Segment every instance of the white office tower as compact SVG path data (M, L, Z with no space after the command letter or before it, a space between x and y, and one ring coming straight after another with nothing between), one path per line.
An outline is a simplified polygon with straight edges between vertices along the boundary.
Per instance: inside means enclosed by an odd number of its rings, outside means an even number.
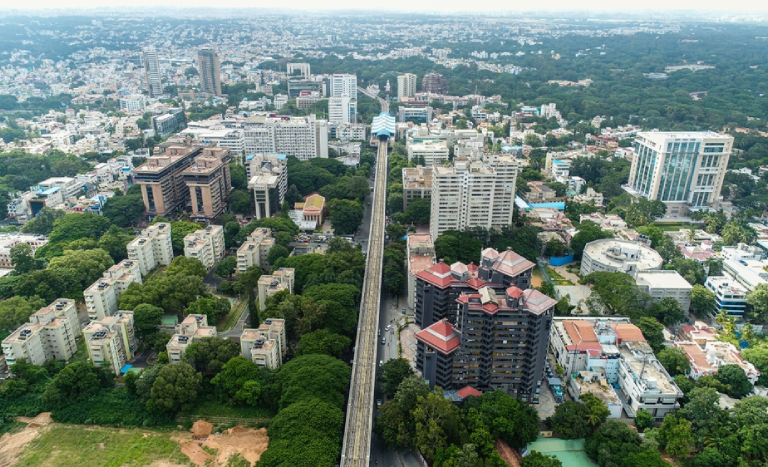
M339 124L356 123L356 101L347 96L341 96L339 97L333 97L329 98L329 123L334 124Z
M405 97L414 97L416 92L417 81L417 77L415 74L407 73L406 74L397 76L397 90L398 100L401 100Z
M482 156L454 161L454 166L433 166L432 179L430 233L433 240L448 229L461 231L471 227L498 228L511 224L514 204L516 178L519 166L514 156L483 154Z
M155 97L163 94L163 88L161 78L159 60L157 50L151 46L143 48L144 61L148 93L150 97Z
M357 99L357 79L355 74L333 74L331 77L331 97L347 96L355 100Z
M626 190L634 195L646 197L651 200L663 201L667 206L666 218L687 217L693 211L713 209L718 202L733 143L733 137L712 132L640 132L635 139L635 153Z

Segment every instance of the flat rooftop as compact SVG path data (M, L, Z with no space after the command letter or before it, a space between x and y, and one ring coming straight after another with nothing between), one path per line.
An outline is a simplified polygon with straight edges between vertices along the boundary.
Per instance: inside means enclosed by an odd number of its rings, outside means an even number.
M620 353L624 360L630 367L636 378L638 383L655 381L657 391L661 394L682 394L658 361L650 347L646 342L631 342L620 346Z
M636 281L637 285L646 285L652 288L664 288L685 289L689 290L694 287L676 271L670 270L647 270L638 272L636 276Z

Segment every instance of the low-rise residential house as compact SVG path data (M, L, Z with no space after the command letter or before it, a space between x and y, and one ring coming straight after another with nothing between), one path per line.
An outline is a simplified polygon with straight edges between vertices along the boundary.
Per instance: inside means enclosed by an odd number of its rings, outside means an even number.
M674 343L674 346L680 348L686 352L690 365L690 373L687 375L696 380L703 375L714 375L720 366L731 364L737 365L743 369L750 382L754 385L758 380L760 373L752 363L746 361L742 358L738 349L733 344L726 342L708 340L703 346L695 342L689 341L679 341Z

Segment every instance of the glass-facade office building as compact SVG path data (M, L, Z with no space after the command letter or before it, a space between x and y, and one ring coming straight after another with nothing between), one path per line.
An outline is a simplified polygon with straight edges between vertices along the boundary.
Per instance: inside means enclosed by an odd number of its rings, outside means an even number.
M733 142L732 136L709 132L640 132L635 139L635 152L628 185L624 189L633 194L665 202L668 208L666 217L687 217L691 210L709 209L718 201Z

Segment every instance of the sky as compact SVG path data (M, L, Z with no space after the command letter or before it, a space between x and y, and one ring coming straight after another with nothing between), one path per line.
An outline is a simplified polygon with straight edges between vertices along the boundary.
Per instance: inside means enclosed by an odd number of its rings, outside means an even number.
M726 14L738 12L768 12L768 3L764 0L732 0L725 2L718 0L644 0L640 2L607 2L603 0L558 0L515 2L508 0L487 0L475 3L464 0L446 0L426 2L414 2L410 0L387 0L380 2L353 0L333 0L329 1L305 0L293 0L287 4L294 10L377 9L404 12L411 11L428 12L487 11L540 10L591 10L603 12L609 10L719 10ZM209 0L107 0L34 0L25 3L12 0L0 0L0 10L5 11L17 9L49 9L70 10L86 8L95 8L127 6L140 8L161 6L176 7L187 9L196 7L207 8L217 5ZM282 3L272 0L229 0L219 6L226 8L280 8Z

